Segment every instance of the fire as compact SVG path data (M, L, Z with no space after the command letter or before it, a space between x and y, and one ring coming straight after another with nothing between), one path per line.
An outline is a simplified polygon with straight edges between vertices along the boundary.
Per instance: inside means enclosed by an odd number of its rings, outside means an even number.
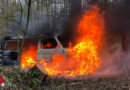
M51 43L49 43L45 44L44 47L42 43L41 45L42 50L44 48L50 48L52 46Z
M45 59L44 58L39 62L37 62L37 48L36 48L33 46L32 45L29 49L22 53L21 64L21 68L23 69L26 67L32 67L36 64L39 63L47 73L50 76L57 76L72 77L80 76L84 75L93 74L96 70L100 68L101 59L98 55L98 51L102 43L101 44L103 34L104 32L104 20L103 15L99 13L100 11L100 9L96 6L92 6L91 9L86 12L82 17L77 27L78 33L79 33L79 37L76 41L77 44L73 47L71 46L72 42L69 43L69 47L66 51L66 55L61 54L57 54L53 56L52 57L52 62L47 63ZM51 48L51 44L47 44L46 46ZM57 50L59 47L60 46L56 46Z
M25 48L24 47L23 52L21 56L21 69L23 69L27 67L33 67L36 63L37 65L37 46L32 45L30 46L28 47L30 48Z
M56 48L57 49L60 47L57 45Z
M43 59L39 62L43 67L48 74L48 75L52 76L56 76L60 75L66 77L74 77L78 76L91 74L95 72L96 70L100 68L101 59L100 58L98 55L98 50L101 45L102 36L103 36L104 25L104 21L103 16L98 12L100 11L98 7L97 6L93 6L90 10L85 13L79 23L78 28L79 37L77 40L77 44L73 47L72 48L70 44L69 47L67 51L67 55L57 54L53 56L52 57L52 62L50 63L46 63L44 59Z

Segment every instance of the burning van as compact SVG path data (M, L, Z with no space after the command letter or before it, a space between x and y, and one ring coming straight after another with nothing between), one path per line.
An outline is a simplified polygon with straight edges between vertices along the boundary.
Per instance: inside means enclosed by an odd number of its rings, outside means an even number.
M61 54L66 55L66 51L64 51L68 48L64 48L58 38L59 37L42 37L38 39L37 38L35 43L33 40L29 40L31 41L27 40L27 42L30 42L31 42L31 44L29 44L27 43L27 45L25 40L25 45L26 45L23 49L23 51L21 57L21 69L25 70L25 71L34 66L35 65L37 65L40 70L44 73L46 73L46 72L42 70L44 70L42 66L39 62L44 58L48 64L49 63L52 62L52 56L54 56L56 54ZM32 41L33 41L33 45L32 42Z
M57 37L58 35L49 35L52 37L45 37L41 36L41 37L35 40L36 39L28 40L30 39L25 40L24 46L23 49L21 56L21 60L20 65L21 63L21 69L26 70L36 65L42 72L47 74L50 76L58 76L58 75L66 77L72 77L81 76L85 75L92 74L98 69L100 68L101 63L101 59L99 55L98 56L99 47L103 46L102 45L101 40L102 42L102 37L104 33L104 20L102 14L99 13L100 9L96 6L93 6L92 8L83 15L77 26L76 30L78 34L78 35L75 39L75 43L73 46L71 41L69 41L68 46L67 48L64 48L60 42L58 38ZM37 41L36 42L36 43L33 42Z
M59 43L62 41L59 41L57 32L63 30L60 30L56 29L52 24L52 27L48 29L46 29L47 25L41 27L37 24L38 29L36 28L35 27L34 33L32 33L27 32L34 35L37 31L38 32L37 35L39 38L30 40L25 40L24 46L23 49L21 56L21 60L20 62L22 71L23 70L27 70L31 68L36 65L43 73L45 73L50 76L55 76L72 77L88 75L93 74L98 70L101 68L101 64L103 60L99 54L100 50L102 47L104 43L103 40L105 36L106 32L105 28L105 24L104 13L99 12L101 11L99 7L97 5L93 5L88 11L84 12L84 14L79 19L77 24L75 24L75 28L72 29L78 34L72 39L75 39L74 45L72 45L73 43L70 39L67 48L62 45L65 43ZM127 43L128 35L124 34L123 40L122 40L124 45L122 45L125 51L126 50L127 52ZM39 34L46 34L49 32L57 34L50 37L44 37ZM62 27L63 26L59 24L55 25L58 26ZM69 34L73 36L71 30ZM33 31L33 29L30 29L30 31ZM38 33L39 28L41 29Z
M85 13L79 22L79 23L76 30L78 34L78 37L75 38L75 43L73 46L71 41L69 41L68 46L67 48L64 48L60 42L56 36L47 38L47 39L43 37L38 41L38 45L34 45L32 44L28 46L26 44L26 46L23 50L21 58L21 68L24 70L28 68L32 67L35 65L37 65L40 70L50 76L57 76L72 77L81 76L85 75L92 74L98 69L100 68L101 60L101 59L98 54L98 51L102 45L101 40L102 42L102 37L104 33L104 20L102 14L99 13L99 9L97 6L93 6L91 10Z
M0 43L1 47L0 48L0 55L1 63L4 65L12 65L16 64L12 62L14 61L17 61L18 57L18 49L20 46L20 45L22 38L19 38L19 39L16 37L7 36L3 38ZM57 37L43 37L45 38L41 37L43 38L37 39L38 43L36 42L37 49L36 49L38 53L37 52L38 58L37 56L39 62L44 56L48 61L50 60L49 57L51 57L54 52L54 54L57 53L64 53L65 55L65 50L61 44ZM32 41L35 39L26 39L25 42L26 44L26 40L28 43L28 41Z

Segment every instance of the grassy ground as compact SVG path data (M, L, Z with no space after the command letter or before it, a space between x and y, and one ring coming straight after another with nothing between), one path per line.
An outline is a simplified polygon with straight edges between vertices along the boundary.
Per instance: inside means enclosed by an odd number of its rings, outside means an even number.
M4 89L5 90L130 90L127 88L130 88L128 84L130 83L126 78L124 75L124 77L120 77L102 78L91 78L84 80L71 80L60 78L62 79L54 79L47 77L42 73L35 67L28 72L26 73L19 70L18 67L6 66L0 66L0 76L4 78L6 85L6 87L4 88L0 88L0 90Z

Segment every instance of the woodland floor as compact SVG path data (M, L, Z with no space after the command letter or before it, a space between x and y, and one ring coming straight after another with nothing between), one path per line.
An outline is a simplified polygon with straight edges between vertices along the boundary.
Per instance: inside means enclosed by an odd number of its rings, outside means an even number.
M25 72L19 70L17 66L13 67L14 66L0 66L0 77L3 77L4 79L5 84L6 84L5 88L0 88L0 90L33 90L130 90L129 87L130 89L129 83L130 85L130 77L129 79L124 76L124 75L116 77L98 78L91 78L84 80L75 80L61 79L54 79L47 77L42 73L35 67L33 68L29 71L25 73Z

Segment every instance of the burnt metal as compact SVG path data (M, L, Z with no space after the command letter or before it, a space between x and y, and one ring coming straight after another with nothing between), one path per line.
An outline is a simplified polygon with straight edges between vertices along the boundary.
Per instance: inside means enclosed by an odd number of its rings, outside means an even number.
M3 38L0 40L0 64L3 65L8 65L6 66L10 65L14 65L18 64L17 58L18 56L18 50L8 50L4 49L6 48L6 43L9 42L14 42L14 41L18 42L20 39L15 38L17 37L12 37L8 36Z
M58 38L56 37L50 37L54 39L59 47L58 49L54 48L50 48L48 49L44 48L43 50L41 47L41 45L42 41L41 43L42 39L47 39L45 38L41 38L38 43L38 61L39 61L44 58L49 61L51 61L52 56L56 54L57 53L66 54L66 50L65 52L66 48L63 48L63 47L60 42Z
M46 63L47 61L48 63L52 61L52 56L57 54L61 54L65 56L67 56L66 51L67 48L64 48L61 44L58 38L56 37L50 37L54 39L59 47L60 48L41 48L42 40L42 39L46 39L44 38L39 39L38 46L38 52L37 50L38 54L38 61L40 61L44 59ZM44 69L40 63L38 63L37 66L44 74L48 74L47 73Z

